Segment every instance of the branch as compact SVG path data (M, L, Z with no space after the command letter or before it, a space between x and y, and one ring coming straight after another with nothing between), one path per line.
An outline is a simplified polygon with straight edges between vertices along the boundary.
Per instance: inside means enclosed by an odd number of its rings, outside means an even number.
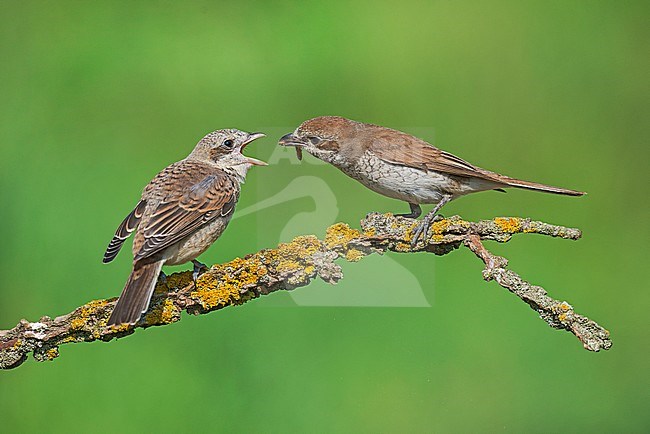
M417 221L387 214L371 213L361 222L362 232L340 222L329 227L323 240L311 235L297 237L293 241L221 264L214 265L193 284L190 271L169 275L165 283L158 282L149 310L135 326L106 327L106 323L115 304L116 298L92 301L63 316L52 319L46 316L35 322L21 321L13 329L0 331L0 368L6 369L15 368L24 362L30 352L37 361L52 360L59 356L59 346L67 343L88 342L98 340L106 341L131 334L138 328L167 325L180 320L182 311L195 315L208 313L232 305L238 305L279 290L289 290L308 285L314 278L319 277L329 283L335 283L343 277L341 269L335 261L341 257L353 263L370 254L390 251L402 253L427 252L437 255L444 255L464 245L485 263L484 280L494 280L524 301L540 315L551 327L571 331L582 343L584 347L592 352L610 348L612 344L608 331L586 317L575 313L571 305L552 299L542 287L531 285L514 272L506 269L507 260L494 255L484 248L483 241L508 242L513 234L534 233L576 241L582 235L579 230L518 218L499 218L476 222L468 222L457 216L433 222L428 242L419 242L413 249L409 243Z

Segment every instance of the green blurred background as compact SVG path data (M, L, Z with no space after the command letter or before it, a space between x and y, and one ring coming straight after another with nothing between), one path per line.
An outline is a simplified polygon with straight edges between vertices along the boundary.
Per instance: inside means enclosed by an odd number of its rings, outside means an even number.
M465 248L444 257L393 254L344 267L347 275L338 288L318 284L200 317L185 317L178 325L141 331L120 341L64 346L56 362L38 364L31 359L18 369L0 373L0 419L3 432L437 432L646 432L649 428L647 228L648 206L648 2L511 1L362 3L334 2L102 2L4 1L0 3L0 180L1 184L0 329L12 328L20 318L63 315L88 300L118 295L130 269L129 250L108 267L100 259L116 226L136 202L141 189L160 168L187 155L201 135L225 126L270 133L247 152L274 164L251 171L237 211L244 211L202 259L211 264L275 245L299 232L321 235L328 224L340 220L356 225L367 211L407 211L404 204L379 196L310 157L302 165L274 144L278 137L314 115L335 114L410 131L478 165L515 176L590 192L578 199L520 191L478 194L449 204L444 211L471 219L516 215L582 228L584 239L572 242L537 236L519 236L507 244L487 246L510 259L512 268L610 329L615 345L608 353L589 353L569 333L551 330L525 304L495 284L481 281L481 263ZM398 307L401 294L408 294L416 307Z

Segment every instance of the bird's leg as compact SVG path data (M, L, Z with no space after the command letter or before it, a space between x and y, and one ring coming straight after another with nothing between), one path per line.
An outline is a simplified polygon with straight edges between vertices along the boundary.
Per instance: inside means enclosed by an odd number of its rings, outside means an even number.
M196 282L199 276L205 272L208 271L208 267L206 265L195 259L193 261L192 259L193 267L193 271L192 275L195 286L196 286Z
M411 212L407 214L396 214L393 216L397 217L400 217L417 219L422 213L421 206L420 208L419 204L409 203L410 208Z
M429 229L435 218L438 211L453 198L451 195L445 195L438 203L420 222L416 228L411 243L412 248L416 245L418 240L421 236L425 241L428 240L428 233Z

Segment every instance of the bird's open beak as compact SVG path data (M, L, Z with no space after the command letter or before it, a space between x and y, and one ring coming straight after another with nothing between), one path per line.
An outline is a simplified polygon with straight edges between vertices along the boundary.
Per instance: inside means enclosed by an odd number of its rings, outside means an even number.
M250 133L248 137L241 147L240 152L244 152L243 151L245 147L256 139L265 137L265 134L260 132L256 133ZM265 166L269 164L265 162L251 157L250 157L244 156L251 165Z
M248 137L242 146L242 150L249 144L255 140L261 138L265 137L267 136L263 133L259 132L255 133L250 133L248 136Z
M295 147L296 151L297 158L302 161L302 148L306 145L300 138L296 137L292 132L283 136L279 140L279 145L286 146L290 146Z

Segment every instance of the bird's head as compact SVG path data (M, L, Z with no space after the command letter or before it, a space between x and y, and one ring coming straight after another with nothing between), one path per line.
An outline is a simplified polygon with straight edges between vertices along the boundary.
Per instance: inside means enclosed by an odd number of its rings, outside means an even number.
M311 119L304 122L292 133L286 134L279 140L279 144L283 146L292 146L296 148L298 158L301 159L303 149L316 157L327 161L331 160L333 156L344 150L343 148L349 141L343 139L350 139L355 137L358 123L354 121L341 117L335 116L323 116Z
M249 133L235 129L221 129L208 134L199 141L189 157L192 158L216 164L222 168L244 166L245 170L254 165L263 166L268 164L265 162L243 155L243 151L248 144L259 138L265 137L264 133Z

